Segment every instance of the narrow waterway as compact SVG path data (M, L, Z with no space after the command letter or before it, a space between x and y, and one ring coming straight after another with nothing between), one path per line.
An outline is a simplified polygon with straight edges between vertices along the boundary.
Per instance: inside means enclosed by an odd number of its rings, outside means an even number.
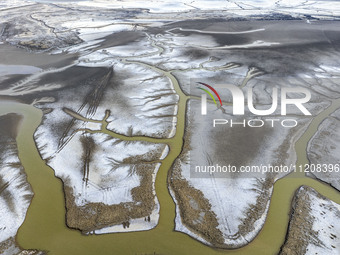
M261 254L277 254L286 234L292 196L298 187L302 185L308 185L332 200L340 204L340 197L338 192L329 186L313 179L305 177L299 173L291 175L276 182L268 215L265 225L255 240L243 248L232 250L216 250L202 244L184 234L174 231L175 206L167 188L167 174L172 163L180 153L183 141L185 118L185 112L187 97L181 92L177 80L168 72L164 72L171 80L177 92L180 96L177 131L175 137L169 139L170 153L163 162L156 179L156 192L161 205L159 225L154 229L149 231L100 235L83 236L78 231L68 229L65 224L65 215L64 198L62 188L62 182L54 176L53 170L46 165L38 153L32 134L41 122L42 112L32 106L9 101L7 105L2 104L2 114L13 112L24 116L17 139L20 159L28 176L28 180L32 187L35 194L24 223L18 232L17 241L24 249L34 249L49 250L51 254L143 254L147 253L166 254ZM307 162L306 153L307 142L316 131L319 124L331 113L340 106L340 100L335 100L331 106L314 118L308 129L296 144L298 155L298 165ZM162 71L154 67L154 71Z
M173 138L161 140L170 146L170 151L168 155L163 161L156 178L156 193L161 206L159 223L156 228L148 231L84 236L78 231L67 228L65 224L65 204L62 183L59 179L55 177L53 169L49 168L41 158L34 142L33 135L36 129L40 124L42 117L42 111L32 106L13 101L1 101L0 115L11 113L16 113L24 116L20 128L17 139L19 156L27 174L28 181L31 185L35 194L29 209L24 223L19 230L17 237L18 244L26 249L32 249L49 250L51 255L78 254L116 254L120 255L130 254L137 255L142 254L185 255L189 254L202 255L216 254L263 255L270 255L277 254L284 241L287 229L292 198L297 188L303 185L307 185L315 189L323 195L340 204L340 194L330 186L313 179L305 177L302 173L291 174L275 183L274 190L266 223L257 237L248 245L242 248L233 250L219 250L211 248L182 233L174 231L175 205L168 191L167 179L170 167L182 149L185 127L186 105L189 98L182 91L177 80L170 71L165 71L153 66L135 60L136 56L132 58L122 58L122 62L138 64L153 70L169 78L179 96L176 133ZM315 117L302 137L296 142L295 147L297 151L298 165L307 163L306 151L307 143L317 130L318 125L335 110L340 107L340 100L335 100L332 105ZM150 39L157 51L139 56L140 58L162 53L163 49ZM112 136L112 132L103 130L108 134Z

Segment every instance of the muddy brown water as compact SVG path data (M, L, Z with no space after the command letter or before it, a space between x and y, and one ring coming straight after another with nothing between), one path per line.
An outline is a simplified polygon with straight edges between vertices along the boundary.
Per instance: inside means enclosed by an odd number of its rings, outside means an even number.
M166 254L262 254L277 254L284 241L288 224L291 200L296 189L302 185L308 185L335 202L340 203L340 197L338 192L329 186L313 179L305 177L300 173L295 173L276 182L266 222L258 236L249 244L243 248L232 250L216 250L201 243L182 233L174 231L175 206L167 188L167 173L172 163L180 152L184 132L185 100L181 100L178 114L179 120L176 136L169 142L171 149L169 154L160 168L156 181L156 191L161 207L159 225L150 231L83 236L78 231L67 228L65 224L65 215L64 198L61 181L54 176L53 170L46 165L40 156L33 139L33 133L41 122L42 112L33 106L11 101L1 101L0 114L15 113L24 116L17 138L20 159L24 167L31 185L35 194L24 223L18 231L17 241L24 249L34 249L47 250L52 254ZM315 117L307 130L297 142L296 147L298 154L298 165L307 162L306 153L306 147L309 140L316 131L319 124L331 113L340 106L340 100L335 100L331 106ZM179 85L176 80L171 74L167 73L175 87Z
M340 193L328 185L307 177L300 173L294 173L276 182L274 188L269 211L264 227L253 241L243 248L232 250L217 250L205 245L182 233L174 231L175 205L169 193L167 183L168 172L173 162L180 153L182 148L185 125L186 102L188 98L183 94L175 77L169 72L165 72L155 67L140 63L146 67L167 76L171 81L180 97L178 112L178 121L176 135L168 141L170 152L163 162L156 179L156 193L161 206L159 223L156 228L148 231L84 236L78 231L69 229L65 224L65 209L62 182L54 176L54 172L41 158L33 139L33 135L36 129L40 124L42 119L42 111L32 106L14 101L0 99L0 115L15 113L23 116L17 138L19 156L27 174L28 181L31 185L35 195L30 206L25 220L18 232L17 241L20 246L26 249L36 249L49 251L51 255L76 254L138 254L155 254L184 255L188 254L203 255L215 254L266 255L278 253L286 235L292 198L296 190L302 185L307 185L315 189L323 195L340 204ZM332 105L315 117L306 131L295 145L297 150L298 164L307 163L306 151L307 143L316 131L319 124L336 109L340 107L340 100L335 100ZM14 65L19 63L9 59L15 59L24 53L20 50L15 50L11 53L0 50L0 55L15 54L13 58L8 58L8 64ZM44 59L45 63L35 66L41 67L52 62L57 62L61 65L66 61L64 56L59 59ZM36 59L30 63L39 62L42 58L33 54ZM26 57L21 59L29 59L32 55ZM31 64L21 62L20 64Z

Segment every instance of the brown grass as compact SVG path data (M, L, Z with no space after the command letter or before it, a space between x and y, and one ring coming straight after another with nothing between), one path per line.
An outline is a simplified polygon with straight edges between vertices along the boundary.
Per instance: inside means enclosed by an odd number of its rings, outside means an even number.
M80 207L75 204L75 198L74 198L72 189L64 184L64 188L66 203L66 217L67 225L71 228L78 229L85 233L105 227L121 224L128 228L130 219L140 218L144 217L149 218L155 205L153 190L152 175L155 165L156 164L141 164L136 166L136 172L141 178L141 182L140 186L133 188L131 192L134 202L123 203L112 205L108 205L101 203L90 203Z
M292 203L292 207L290 215L290 221L285 243L282 247L279 254L282 255L294 255L305 254L307 247L310 242L314 243L318 240L317 236L317 232L313 231L313 216L310 215L310 198L308 194L312 189L304 185L304 189L296 191Z

